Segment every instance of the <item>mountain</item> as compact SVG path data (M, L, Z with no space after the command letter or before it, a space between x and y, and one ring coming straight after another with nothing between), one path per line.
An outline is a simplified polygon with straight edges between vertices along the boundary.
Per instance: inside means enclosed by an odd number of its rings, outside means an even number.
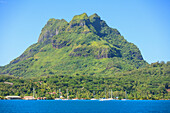
M49 20L42 30L38 39L38 42L32 45L25 50L24 53L17 58L11 61L8 65L0 67L0 74L6 74L23 77L34 77L52 75L72 75L70 76L79 75L102 76L112 76L118 72L131 71L131 70L146 66L147 62L143 58L140 51L137 46L132 43L128 42L120 33L117 29L114 29L108 26L104 20L103 20L96 14L89 16L85 13L78 15L74 16L70 23L63 19L59 20L53 18Z

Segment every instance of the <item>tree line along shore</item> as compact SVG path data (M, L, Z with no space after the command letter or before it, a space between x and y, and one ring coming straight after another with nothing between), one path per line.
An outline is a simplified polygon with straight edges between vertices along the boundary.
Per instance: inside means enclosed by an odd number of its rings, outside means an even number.
M62 92L63 99L67 97L67 90L68 88L68 93L70 100L75 98L82 99L80 98L86 99L97 98L95 99L104 98L110 98L111 92L110 94L111 89L112 91L113 98L119 97L119 99L124 99L127 94L128 99L132 99L139 100L139 99L146 100L170 99L170 88L169 86L170 76L169 64L167 63L163 64L159 63L153 63L147 67L138 69L131 71L125 72L121 72L111 76L102 77L79 75L72 76L66 75L43 76L41 77L27 78L17 77L10 75L0 75L0 94L1 98L5 98L5 96L14 95L23 97L26 96L33 96L33 88L35 88L36 97L46 97L46 99L52 99L59 98ZM126 95L124 94L126 90Z

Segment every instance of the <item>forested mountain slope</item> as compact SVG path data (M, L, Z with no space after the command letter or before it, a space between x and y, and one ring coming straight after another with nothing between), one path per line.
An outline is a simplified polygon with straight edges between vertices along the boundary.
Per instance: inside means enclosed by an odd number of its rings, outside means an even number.
M0 67L0 74L6 74L23 77L31 77L53 75L79 75L102 76L110 76L114 74L114 73L128 71L142 67L146 66L148 64L144 60L137 46L129 42L121 35L117 29L114 29L108 26L104 20L103 20L96 14L89 16L85 13L74 16L72 20L68 22L63 19L59 20L60 19L50 19L47 23L42 30L37 43L34 44L27 48L23 54L17 58L12 61L8 65Z
M57 97L59 97L59 88L62 92L62 94L66 99L67 95L66 90L68 89L69 94L69 98L76 98L76 97L80 99L83 98L87 99L96 98L101 98L105 97L105 89L106 91L106 97L109 98L110 92L112 89L113 93L113 98L119 97L119 99L124 98L125 98L125 92L126 91L127 92L127 96L126 98L131 99L170 99L170 69L170 62L165 63L161 62L162 63L156 62L143 68L137 69L131 71L125 72L119 72L114 74L116 75L102 77L90 76L78 75L74 76L68 75L53 75L42 77L34 77L27 79L23 79L22 77L18 77L6 75L0 75L0 96L14 95L18 95L22 96L27 95L33 95L33 86L35 89L37 97L47 97L47 99L53 99Z

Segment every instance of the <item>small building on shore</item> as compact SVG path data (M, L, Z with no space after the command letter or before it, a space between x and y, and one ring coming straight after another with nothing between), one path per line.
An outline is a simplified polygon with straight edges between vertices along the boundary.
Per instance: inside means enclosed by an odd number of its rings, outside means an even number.
M46 100L48 98L44 97L43 96L43 100Z
M5 99L10 100L18 100L22 98L19 96L6 96Z
M27 100L34 100L34 97L32 96L24 96L24 98L22 99Z
M4 84L14 85L12 84L14 83L8 82L4 82Z
M46 97L38 97L37 100L46 100Z

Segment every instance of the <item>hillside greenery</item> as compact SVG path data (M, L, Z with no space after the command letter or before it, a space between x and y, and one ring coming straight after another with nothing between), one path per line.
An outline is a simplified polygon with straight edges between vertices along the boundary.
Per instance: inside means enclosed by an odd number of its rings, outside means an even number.
M68 87L70 98L76 98L74 97L92 99L95 92L95 98L101 98L105 97L105 88L107 92L107 98L110 94L108 91L112 89L114 97L125 98L125 90L129 99L170 99L168 91L170 90L169 86L170 80L170 62L165 63L163 62L158 62L149 64L144 60L138 47L134 44L129 42L122 36L118 30L110 27L96 14L89 16L85 13L74 16L70 23L63 19L50 19L43 28L37 42L26 49L22 55L11 61L8 65L0 66L0 96L14 95L18 95L22 96L27 95L32 95L33 86L36 90L37 96L45 96L49 99L59 97L58 89L61 89L64 97L66 97L66 90ZM50 93L54 92L54 94Z
M133 71L124 72L120 72L115 74L111 76L103 77L90 76L80 75L71 76L63 75L39 77L35 77L30 79L25 79L21 77L18 77L6 75L1 75L0 78L0 96L3 97L9 95L18 95L23 97L24 96L33 95L33 88L35 88L37 98L38 97L47 97L47 99L50 99L59 98L59 89L61 90L62 94L62 95L65 99L67 97L66 90L68 89L70 99L75 98L80 98L78 99L85 98L83 99L100 98L104 98L106 94L106 98L109 98L111 94L110 92L112 89L113 93L112 91L113 98L119 97L119 99L124 98L125 98L125 92L126 90L127 94L126 98L131 99L169 99L170 97L170 92L168 92L168 89L170 89L170 62L164 63L165 62L158 63L160 62L156 62L144 68L132 70ZM13 83L13 85L9 84L7 83ZM105 92L106 89L106 93Z
M72 20L69 23L63 19L59 20L53 18L49 20L42 30L37 43L32 45L20 56L12 61L8 65L0 67L0 74L6 74L11 75L28 78L31 77L47 76L56 75L65 75L72 76L76 75L97 76L110 76L114 74L114 73L128 71L135 69L146 66L147 62L144 61L139 49L132 43L127 42L121 34L115 29L111 28L107 25L105 21L101 20L97 14L94 14L88 17L86 13L82 13L84 14L74 16Z

